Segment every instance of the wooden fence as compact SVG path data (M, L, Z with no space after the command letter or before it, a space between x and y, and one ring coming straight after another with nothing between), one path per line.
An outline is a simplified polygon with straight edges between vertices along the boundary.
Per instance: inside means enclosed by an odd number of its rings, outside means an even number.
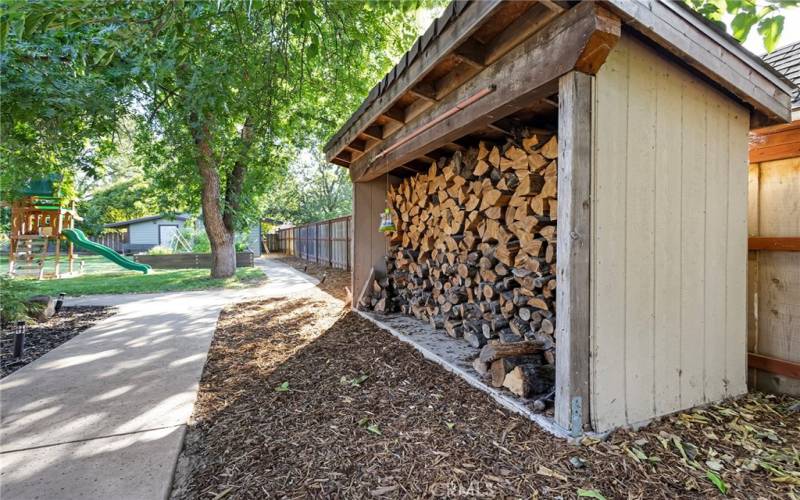
M96 243L104 245L111 248L119 253L123 253L123 245L125 237L125 233L104 233L99 235L88 236L88 239Z
M266 235L266 243L269 251L282 253L295 256L302 259L336 268L350 270L352 259L351 250L352 228L351 216L347 216L316 222L281 230L274 234Z
M133 258L135 262L151 265L155 269L182 269L195 268L208 269L212 264L212 257L210 253L177 253L179 254L155 255L134 255ZM254 254L251 252L236 252L236 267L254 267Z

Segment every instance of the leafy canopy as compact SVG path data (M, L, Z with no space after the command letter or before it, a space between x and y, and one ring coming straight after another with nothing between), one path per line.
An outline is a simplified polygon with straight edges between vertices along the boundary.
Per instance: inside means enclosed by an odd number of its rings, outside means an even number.
M743 42L747 39L754 26L761 37L768 52L772 52L776 47L783 31L785 17L782 10L798 6L797 0L767 0L758 2L754 0L684 0L699 13L717 25L720 29L728 31L728 27L723 20L723 14L727 13L733 16L730 22L730 32L738 41Z
M324 138L352 111L418 32L411 15L421 2L332 0L296 1L242 0L146 2L75 0L68 2L45 0L38 2L13 1L3 5L0 30L3 100L2 127L7 132L2 156L24 176L32 172L82 168L90 172L114 151L117 123L132 116L137 128L135 153L140 157L148 182L186 201L197 202L206 189L229 219L241 220L255 216L269 186L285 175L296 150Z

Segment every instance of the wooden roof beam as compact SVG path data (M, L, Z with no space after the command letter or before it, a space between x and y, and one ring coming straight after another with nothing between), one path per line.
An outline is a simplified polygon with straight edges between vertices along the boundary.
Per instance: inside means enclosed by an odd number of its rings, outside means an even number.
M594 2L583 2L566 12L464 85L458 88L434 107L428 110L416 120L415 127L422 127L480 90L494 86L494 91L441 122L437 123L409 140L393 136L354 162L350 172L354 180L368 181L389 171L397 165L405 163L447 143L484 128L534 102L558 92L558 78L573 69L591 54L592 67L605 58L620 35L621 24ZM405 141L385 155L381 152L390 148L401 141Z
M563 9L557 11L548 7L549 4L540 2L529 9L509 26L493 40L489 44L485 49L484 60L485 64L491 64L496 61L517 45L532 35L546 25L563 11Z
M360 153L363 153L365 150L367 145L366 141L360 139L356 139L350 143L347 147L350 149Z
M410 88L419 83L440 60L467 39L481 26L484 21L503 7L502 0L486 0L478 2L456 2L456 8L460 10L460 15L441 33L425 45L425 57L417 56L384 94L380 96L356 118L346 124L325 146L326 155L331 158L342 148L344 143L349 141L360 133L380 115L383 109L389 107Z
M384 139L383 128L381 125L372 125L367 128L361 133L369 138L374 139L380 141Z
M477 69L482 69L486 66L485 62L486 58L486 49L483 44L471 38L466 41L454 51L454 55L463 61Z
M397 123L403 124L406 122L405 111L400 109L396 107L392 107L383 112L381 115L386 118Z

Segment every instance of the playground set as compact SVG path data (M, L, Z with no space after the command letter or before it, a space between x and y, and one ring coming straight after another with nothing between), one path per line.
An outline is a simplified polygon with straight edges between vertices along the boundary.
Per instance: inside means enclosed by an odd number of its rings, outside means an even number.
M60 176L52 175L48 178L29 182L20 192L20 196L11 203L10 245L8 274L15 277L20 271L29 270L35 271L39 279L58 278L75 275L75 246L97 254L127 269L148 273L152 269L149 265L133 262L106 246L90 241L81 230L74 228L75 221L81 221L75 206L75 202L66 200L56 186L60 180ZM52 273L46 273L45 268L51 242L54 243L54 264ZM61 242L62 238L67 240L66 256L68 269L67 273L61 273L62 246Z

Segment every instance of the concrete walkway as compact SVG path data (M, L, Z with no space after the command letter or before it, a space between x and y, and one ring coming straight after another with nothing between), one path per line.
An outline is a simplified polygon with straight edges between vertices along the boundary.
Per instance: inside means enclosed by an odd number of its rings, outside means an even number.
M0 499L30 499L112 498L145 500L166 498L169 494L173 472L198 389L198 385L220 310L228 303L255 298L284 296L303 292L316 285L316 280L279 262L261 259L256 263L268 274L268 283L258 288L157 294L93 296L68 300L66 305L117 305L120 313L102 321L56 349L0 381Z

